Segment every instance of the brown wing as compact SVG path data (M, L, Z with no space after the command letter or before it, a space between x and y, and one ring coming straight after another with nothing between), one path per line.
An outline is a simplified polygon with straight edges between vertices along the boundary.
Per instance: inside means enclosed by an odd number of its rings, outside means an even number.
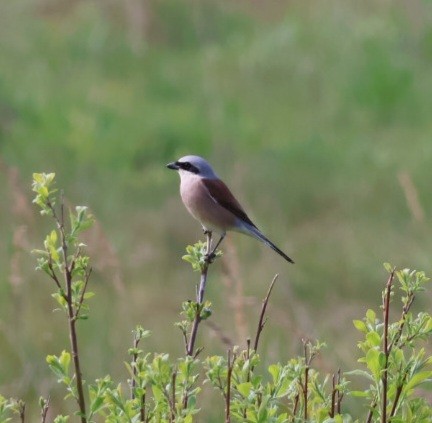
M204 178L202 180L205 186L208 190L210 195L214 201L223 207L228 210L237 217L254 227L256 227L250 219L240 204L233 195L227 186L221 180L215 179L208 179Z

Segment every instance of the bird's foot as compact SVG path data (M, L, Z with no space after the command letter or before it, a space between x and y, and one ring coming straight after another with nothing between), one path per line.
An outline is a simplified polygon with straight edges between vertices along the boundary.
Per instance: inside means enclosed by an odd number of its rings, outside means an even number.
M216 254L213 252L211 253L209 253L205 255L205 261L209 264L213 263L214 259L216 258Z
M216 258L216 254L214 250L213 252L206 254L205 255L205 260L208 264L212 264L215 258Z

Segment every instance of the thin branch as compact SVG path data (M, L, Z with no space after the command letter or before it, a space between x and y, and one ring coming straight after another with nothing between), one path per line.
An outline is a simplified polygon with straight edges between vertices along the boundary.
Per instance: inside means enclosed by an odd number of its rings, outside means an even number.
M78 304L75 311L74 318L76 320L78 319L80 311L84 301L84 297L86 292L89 279L92 272L92 268L88 268L90 269L86 272L84 283L84 288L83 286L82 290Z
M332 387L331 402L331 406L329 414L330 417L333 418L335 414L336 393L337 392L336 383L336 376L337 375L333 374L332 379Z
M59 289L61 292L62 290L62 288L59 280L56 273L55 272L53 267L51 254L49 254L48 265L48 267L50 271L50 275L49 275L53 280ZM66 300L67 302L67 298L65 298Z
M294 401L293 416L293 417L292 421L294 422L296 418L295 416L296 416L298 410L299 400L299 394L297 394Z
M339 389L337 389L337 395L336 406L336 410L337 414L341 414L341 403L344 395L341 393ZM339 367L337 375L337 385L340 385L341 375L341 370Z
M64 226L64 205L63 196L62 194L60 207L61 211L61 219L59 219L52 204L48 201L48 206L49 206L57 223L61 236L61 246L63 255L64 267L64 280L66 288L69 333L76 378L76 385L78 397L77 400L80 413L81 423L87 423L86 411L82 377L80 363L79 353L76 329L75 311L72 300L72 274L69 266L68 255L68 248L66 240L66 236Z
M390 344L389 349L390 353L394 345L397 345L401 338L406 319L406 317L412 305L415 298L415 296L413 292L409 292L408 295L408 299L402 310L402 314L400 319L400 323L398 329L394 338ZM400 345L401 348L404 345Z
M133 374L131 384L131 400L135 399L135 392L137 373L138 375L137 365L138 353L134 352L132 356L132 372ZM139 341L140 341L139 336L138 338L136 334L134 334L133 347L135 352L138 347Z
M372 422L373 414L377 406L377 400L375 399L372 403L370 407L370 408L366 421L366 423L370 423Z
M41 423L45 423L46 422L47 414L49 409L50 403L50 398L49 396L45 402L44 400L43 406L41 412Z
M25 423L25 414L26 404L22 401L20 400L18 405L19 407L19 411L20 421L21 423Z
M185 354L188 355L188 338L186 330L183 328L181 328L181 331L183 335L184 344L185 350Z
M207 273L209 265L211 262L211 258L209 257L211 250L212 233L211 232L207 232L207 241L206 254L207 258L205 261L201 274L200 283L198 292L197 301L200 305L201 304L203 303L206 285L207 279Z
M405 372L400 384L397 387L396 393L392 408L390 415L390 419L395 416L396 412L403 389L408 373L408 370Z
M171 385L172 383L172 398L171 402L172 406L171 410L172 412L172 416L173 422L175 421L176 417L176 383L177 371L175 368L173 371Z
M199 354L203 351L204 347L201 347L197 348L193 356L193 359L196 359Z
M187 355L195 357L199 353L194 353L195 343L199 325L201 321L201 314L205 291L207 279L208 268L211 261L209 255L211 250L211 246L212 232L206 232L207 237L206 256L209 258L205 260L201 270L200 282L199 287L197 291L197 308L195 318L193 323L189 340L187 347Z
M228 360L227 387L227 392L225 396L226 407L225 408L226 412L225 419L225 423L230 423L231 421L230 414L231 392L231 387L232 373L234 365L234 363L236 359L236 355L234 353L232 360L231 359L231 350L228 350L228 357L227 362Z
M390 301L395 270L393 270L390 274L386 285L384 298L383 299L384 331L383 342L383 347L385 358L385 364L382 375L382 383L383 387L382 398L381 419L381 423L387 423L387 411L388 377L388 364L390 352L389 345L388 333L389 325L389 317Z
M145 407L146 400L146 396L145 392L144 392L141 397L140 406L140 422L146 422Z
M305 365L305 369L304 373L305 381L303 386L304 406L304 420L307 421L308 417L308 394L309 374L309 365L311 358L312 357L307 358L307 343L304 343L304 349Z
M277 274L276 274L273 279L269 287L267 294L262 303L261 313L260 316L256 333L254 345L254 351L257 351L259 343L260 336L266 322L264 319L267 306L273 287L279 275Z
M329 412L329 416L333 418L336 414L341 414L341 403L343 396L340 391L338 387L340 384L341 376L341 372L340 367L337 372L333 374L332 379L332 388L331 403L331 407Z

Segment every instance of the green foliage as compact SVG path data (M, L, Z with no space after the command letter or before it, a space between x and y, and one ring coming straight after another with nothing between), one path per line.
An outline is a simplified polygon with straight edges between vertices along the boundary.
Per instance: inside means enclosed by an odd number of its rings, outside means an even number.
M340 379L338 384L329 389L327 385L328 377L321 380L318 372L311 368L312 361L324 345L318 342L314 344L305 341L305 356L292 359L286 364L277 363L269 365L268 370L269 377L256 370L260 363L260 357L254 352L249 350L240 352L235 351L232 360L226 360L219 356L208 357L205 362L207 380L221 392L226 402L229 401L230 411L233 421L254 423L300 421L301 416L316 422L330 421L329 416L337 418L343 416L336 413L332 407L332 396L336 391L341 398L347 390L347 383L344 379Z
M88 307L87 300L93 297L94 293L87 291L87 284L91 273L90 258L83 253L84 244L79 241L78 235L90 227L94 220L87 207L77 206L75 212L69 211L70 227L66 228L64 220L64 206L61 198L60 211L56 210L57 200L54 195L57 191L53 187L55 183L55 174L34 173L32 189L37 194L33 202L39 206L42 214L49 215L55 220L57 228L51 231L45 238L43 250L37 249L32 251L37 257L37 269L46 272L56 284L58 289L52 296L60 307L66 314L71 312L75 320L88 318Z
M207 244L201 241L199 241L193 245L187 245L186 250L187 254L181 257L183 260L190 263L194 271L198 271L202 272L207 264ZM222 250L217 250L214 254L214 259L222 256Z
M429 280L423 272L413 271L406 269L396 271L389 265L385 263L385 268L390 274L388 283L382 295L383 301L383 320L379 319L374 311L369 309L364 319L354 321L354 326L365 338L357 344L363 354L358 361L366 366L367 370L353 370L347 375L360 375L369 382L369 388L363 391L352 391L351 395L364 398L368 401L371 415L376 419L389 419L393 422L398 421L428 421L418 416L414 418L412 411L423 408L423 402L417 398L415 389L432 379L432 357L428 356L420 343L432 336L432 318L429 313L420 312L415 316L411 311L411 306L417 294L425 290L425 285ZM401 307L401 318L394 322L389 322L389 306L394 297L393 280L395 275L398 280L402 294L400 299Z
M0 421L3 422L7 422L11 420L10 416L13 406L13 400L9 400L0 395Z
M97 415L103 416L105 422L133 422L137 421L154 422L172 422L183 423L192 422L192 417L199 411L196 407L197 395L201 389L197 384L198 373L197 369L198 361L189 357L181 358L172 363L168 354L155 354L151 357L136 347L138 342L134 342L135 347L128 352L132 355L132 361L126 364L131 376L129 383L131 395L128 399L125 395L121 384L115 384L109 376L96 380L95 384L89 386L90 408L90 421ZM148 331L142 331L147 335L148 335Z
M34 251L38 257L38 268L48 274L57 287L54 297L60 307L67 315L71 340L71 353L65 350L59 355L47 355L46 361L59 383L65 387L66 397L74 399L78 408L75 414L85 423L102 420L109 423L137 422L154 423L193 423L201 411L200 402L203 386L207 383L220 393L225 402L225 422L271 423L295 422L342 423L365 421L376 423L426 423L432 419L432 408L420 394L418 388L422 388L432 380L432 359L423 344L432 336L432 316L426 312L413 313L411 307L417 295L424 291L429 278L424 273L407 269L397 270L385 263L389 277L382 295L382 321L375 310L369 309L362 320L354 320L354 325L363 337L358 344L361 354L358 360L363 367L341 374L340 369L332 375L323 375L313 366L314 360L325 346L323 342L303 340L303 355L286 361L269 364L265 370L259 354L249 347L242 351L237 347L228 351L227 357L210 355L201 360L197 358L202 348L188 350L190 336L195 335L199 322L211 318L211 301L183 302L181 314L183 320L175 324L182 330L187 354L174 360L168 353L149 353L141 344L151 333L138 325L133 331L132 346L128 351L130 359L125 365L129 375L129 380L116 382L111 375L96 379L94 383L87 384L81 379L75 322L87 318L87 300L95 294L86 291L91 271L89 257L85 255L78 234L89 227L93 219L85 207L79 207L69 214L70 227L65 225L63 201L57 199L53 188L54 176L34 174L35 202L45 214L54 218L55 227L45 238L43 249ZM191 263L193 270L201 270L201 283L205 279L211 262L205 255L209 248L202 243L187 247L187 261ZM26 408L23 400L7 399L0 396L0 422L7 422L17 415L23 422ZM348 395L364 404L366 416L352 416L341 402ZM394 285L395 280L399 283L400 301L400 318L392 322L390 308L397 296ZM350 376L362 376L369 385L363 389L351 389L355 382ZM39 399L42 421L46 422L49 400ZM68 422L70 415L57 415L53 421L59 423ZM59 202L60 212L55 206ZM271 288L265 301L269 299Z
M55 202L52 197L56 190L52 188L54 184L55 173L51 173L47 174L43 173L34 173L33 178L32 191L36 192L36 196L32 202L36 204L41 208L41 214L47 214L52 213L51 207L55 207Z

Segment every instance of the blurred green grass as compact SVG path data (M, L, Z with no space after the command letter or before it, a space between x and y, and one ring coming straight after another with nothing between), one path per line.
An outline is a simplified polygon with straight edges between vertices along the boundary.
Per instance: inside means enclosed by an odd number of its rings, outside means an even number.
M282 360L298 350L300 336L318 337L332 345L324 366L348 366L355 360L355 333L349 334L352 319L361 316L367 307L378 304L384 276L382 261L430 271L431 227L430 165L432 157L432 9L431 3L418 1L385 2L336 0L323 3L304 1L257 3L218 1L187 2L171 0L129 3L130 10L121 2L53 2L46 0L18 0L0 4L0 144L2 187L0 263L3 269L1 288L0 392L30 398L55 390L55 383L44 363L44 355L62 350L67 344L62 317L51 314L50 285L33 272L33 259L27 252L38 245L48 227L31 207L30 180L33 171L54 171L71 204L87 204L94 212L100 225L88 242L95 258L94 301L91 320L81 327L85 370L88 380L108 372L126 378L122 364L132 328L137 321L155 333L146 346L151 350L181 353L181 338L173 326L182 300L194 296L194 276L180 259L185 246L201 236L199 227L187 214L178 200L178 178L163 167L165 163L189 152L206 156L232 187L263 231L297 261L291 268L261 246L234 234L230 240L238 258L213 267L208 296L214 301L216 323L238 343L246 342L238 334L253 334L260 301L274 272L282 273L264 337L264 354L271 360ZM234 268L234 279L242 281L243 293L234 305L227 300L232 294L225 268ZM224 351L224 347L211 330L201 340L208 353ZM411 196L417 193L421 212L418 218ZM244 314L244 328L235 317L236 311Z

